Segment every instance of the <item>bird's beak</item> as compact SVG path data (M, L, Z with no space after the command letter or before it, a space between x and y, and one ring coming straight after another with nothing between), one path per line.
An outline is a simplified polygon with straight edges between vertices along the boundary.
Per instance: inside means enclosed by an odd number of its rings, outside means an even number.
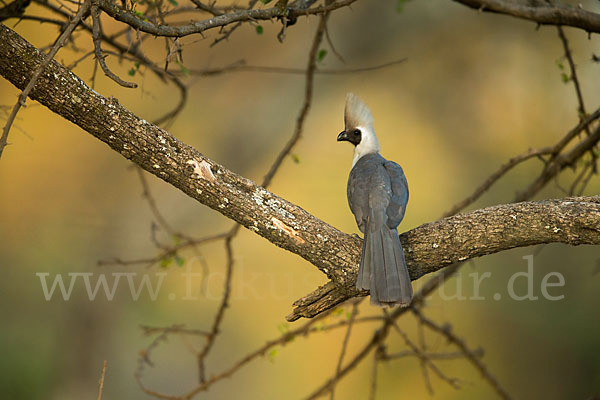
M347 135L346 131L342 131L337 137L337 141L348 141L349 139Z

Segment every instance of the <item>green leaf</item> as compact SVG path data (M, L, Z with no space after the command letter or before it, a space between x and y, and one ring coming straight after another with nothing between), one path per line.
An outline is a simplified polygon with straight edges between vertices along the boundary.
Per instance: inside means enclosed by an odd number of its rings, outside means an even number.
M568 75L564 72L561 73L562 80L564 83L568 83L570 79Z
M260 0L263 4L267 4L271 2L273 0Z
M175 0L168 0L169 2L170 3L175 6L178 6L178 2Z
M278 330L279 330L281 334L287 334L289 331L289 324L285 322L278 325Z
M278 348L274 348L270 350L267 355L270 361L273 362L274 362L275 358L277 355L279 351L279 349Z
M298 155L296 154L291 154L292 159L294 163L300 163L300 159Z
M171 256L168 256L160 260L160 266L163 268L168 268L171 263L172 263L173 259Z
M256 28L256 33L260 35L263 34L263 27L261 25L257 25Z
M184 75L189 77L191 73L190 73L189 69L186 68L181 62L177 61L176 63L178 64L180 68Z
M134 76L136 73L136 69L132 67L128 72L129 77L130 76Z
M136 60L135 64L134 64L136 69L139 69L141 65L141 62L137 61Z
M396 11L397 13L401 13L404 11L404 7L407 2L411 0L397 0L396 7Z
M184 265L185 261L185 259L180 256L176 254L174 258L175 262L176 262L177 266L182 267Z
M318 52L317 59L319 62L323 61L323 60L327 54L327 50L326 49L322 49Z

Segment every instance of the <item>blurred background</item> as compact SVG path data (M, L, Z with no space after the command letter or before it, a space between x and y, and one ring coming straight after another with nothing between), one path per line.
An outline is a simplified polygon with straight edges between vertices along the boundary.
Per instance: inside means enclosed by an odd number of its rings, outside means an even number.
M153 340L143 335L140 325L163 326L178 324L208 331L219 303L225 269L224 246L220 241L182 255L184 266L98 266L98 260L154 257L158 253L150 237L153 217L132 164L84 131L30 100L17 118L0 165L0 355L0 391L6 399L95 399L103 359L108 363L103 399L145 399L134 378L140 352ZM354 74L316 76L314 97L302 138L282 167L269 189L345 232L358 232L346 199L346 181L352 158L351 145L334 141L343 127L343 102L348 90L358 94L372 109L383 155L403 165L410 187L410 201L401 232L439 218L508 159L529 149L552 145L579 121L573 84L561 80L563 50L554 27L543 27L513 18L477 12L448 0L410 1L397 13L395 0L360 2L332 14L327 29L345 64L336 58L326 42L321 46L328 51L318 67L332 69L365 67L407 57L407 62L389 68ZM584 399L600 394L599 248L553 244L540 248L520 248L474 260L427 301L426 315L441 323L449 323L471 348L485 348L484 362L492 373L515 398ZM215 161L244 176L259 182L293 131L304 93L304 75L238 72L209 77L182 77L190 91L187 105L168 131ZM284 323L294 301L327 281L325 277L303 259L280 249L250 231L242 230L234 242L235 265L231 302L207 366L209 375L219 372L259 346L303 322ZM293 399L305 397L334 373L345 329L303 336L269 353L200 395L198 399ZM304 68L318 18L301 18L288 31L283 45L276 39L280 23L261 23L263 34L245 24L226 41L210 47L216 32L182 38L184 66L189 69L218 68L243 59L250 65ZM380 364L377 399L417 398L464 399L492 398L495 394L468 362L458 359L437 363L446 374L461 380L459 391L432 375L434 395L428 393L417 358L412 357ZM117 99L140 117L151 120L174 107L179 92L141 69L133 78L127 75L134 63L109 57L108 64L121 76L139 83L138 90L123 89L98 72L94 90ZM200 347L202 339L174 336L153 351L154 368L146 367L143 381L154 390L180 395L197 385L196 363L189 347ZM147 176L158 207L172 226L186 234L204 236L228 230L232 222L155 178ZM137 272L136 283L145 273L154 285L166 273L155 300L144 291L134 300L124 278L110 302L102 291L91 302L79 277L67 302L56 292L47 302L38 273L46 273L49 287L57 273L69 284L69 273L93 273L92 284L102 272L109 278L116 272ZM592 62L592 53L600 51L598 36L567 28L588 110L594 110L600 101L600 64ZM510 202L541 170L542 162L533 159L512 171L470 208ZM372 356L338 384L336 393L339 399L368 398ZM540 301L509 299L506 288L511 276L528 268L524 256L534 254L533 288ZM23 20L15 29L36 47L47 46L58 34L53 26ZM566 286L549 290L552 295L565 295L561 301L544 300L540 290L542 280L549 271L563 274ZM376 324L360 324L354 327L346 360L370 339ZM566 171L535 198L565 197L559 186L568 186L578 172ZM19 90L0 79L0 104L12 108ZM156 60L164 59L164 40L147 39L142 48ZM491 273L478 290L482 300L473 300L472 273ZM94 64L90 57L73 71L89 82ZM408 315L398 323L416 341L417 323ZM440 336L426 335L431 352L448 348ZM406 348L402 339L391 334L387 349L392 353ZM69 47L56 56L65 65L80 57ZM208 279L193 278L191 290L182 272L202 273L208 265ZM598 194L600 180L594 175L584 194ZM91 49L89 36L79 33L77 45ZM527 281L516 279L516 293L526 293ZM359 315L377 314L365 301ZM104 29L117 31L121 26L106 19ZM335 313L324 322L345 318L345 313ZM599 12L599 3L589 1L585 7ZM47 12L32 4L30 11Z

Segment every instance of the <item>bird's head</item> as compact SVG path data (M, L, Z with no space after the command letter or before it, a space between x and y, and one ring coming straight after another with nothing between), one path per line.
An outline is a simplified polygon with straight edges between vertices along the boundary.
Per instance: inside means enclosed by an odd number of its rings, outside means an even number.
M355 94L347 93L346 100L344 117L345 123L345 130L338 134L337 141L347 141L351 143L355 146L355 162L365 154L374 153L379 151L379 144L372 126L373 122L372 116L370 111L366 104L359 99Z

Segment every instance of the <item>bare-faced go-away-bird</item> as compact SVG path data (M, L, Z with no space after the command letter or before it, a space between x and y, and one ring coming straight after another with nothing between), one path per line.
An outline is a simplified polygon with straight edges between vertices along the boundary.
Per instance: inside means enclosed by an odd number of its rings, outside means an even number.
M364 239L356 286L360 290L369 290L371 305L408 306L412 298L412 287L397 229L404 216L409 194L407 182L401 166L380 156L380 147L373 128L373 120L369 108L354 94L349 93L346 98L345 111L345 130L338 135L337 141L347 141L355 145L353 162L347 185L347 195L350 208L355 217L359 229L364 235Z

